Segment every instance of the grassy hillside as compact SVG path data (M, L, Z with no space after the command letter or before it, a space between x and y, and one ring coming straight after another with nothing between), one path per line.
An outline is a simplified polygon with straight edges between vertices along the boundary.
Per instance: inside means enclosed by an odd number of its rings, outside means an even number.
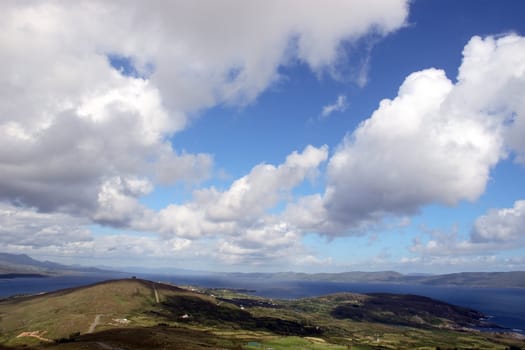
M456 307L427 298L413 296L341 294L290 301L277 301L239 294L228 290L211 290L191 291L166 284L136 279L125 279L106 282L84 287L27 297L10 298L0 301L0 343L10 348L68 349L254 349L369 349L456 348L503 349L513 347L525 347L525 341L505 335L487 334L464 330L465 326L479 325L480 314L472 310Z

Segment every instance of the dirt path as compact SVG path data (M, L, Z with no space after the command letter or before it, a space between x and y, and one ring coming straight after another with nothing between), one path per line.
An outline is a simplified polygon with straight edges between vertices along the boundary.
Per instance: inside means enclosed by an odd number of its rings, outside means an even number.
M101 314L97 314L95 317L94 321L91 324L89 328L87 333L93 333L96 327L100 322L100 317L102 316Z
M53 342L53 340L43 337L43 335L48 331L32 331L30 332L23 332L18 335L17 338L24 337L32 337L40 340L46 342Z
M159 303L160 301L158 292L155 286L155 285L153 286L155 297L156 303Z

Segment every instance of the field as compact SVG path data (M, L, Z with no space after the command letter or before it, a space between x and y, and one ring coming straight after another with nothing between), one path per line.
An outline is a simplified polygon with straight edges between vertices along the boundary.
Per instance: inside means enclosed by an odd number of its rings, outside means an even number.
M136 279L126 279L100 283L90 286L33 296L10 298L0 301L0 345L10 349L183 349L308 349L314 350L365 349L517 349L525 347L525 341L509 334L482 333L471 329L480 325L480 314L475 311L416 296L381 294L364 295L345 293L313 298L294 300L272 300L246 295L230 290L189 290L167 284Z

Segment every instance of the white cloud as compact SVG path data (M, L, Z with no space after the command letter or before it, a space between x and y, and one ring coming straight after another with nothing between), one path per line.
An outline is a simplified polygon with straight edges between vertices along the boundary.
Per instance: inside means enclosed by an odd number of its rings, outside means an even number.
M194 238L185 231L187 239L174 234L159 236L127 231L111 232L95 232L101 227L89 228L90 221L65 214L38 213L35 209L20 208L3 203L0 207L0 244L5 252L29 254L39 259L49 259L66 263L107 264L123 266L130 265L135 258L144 262L156 264L199 264L206 266L213 264L229 265L242 263L245 267L290 264L300 266L311 263L317 265L328 264L331 260L314 258L301 244L300 233L286 223L269 216L265 220L249 223L238 221L229 223L235 229L226 235L209 234L208 239L197 240L204 234L211 232L215 233L220 224L209 221L199 228ZM117 205L127 208L124 201L120 196L135 190L142 191L148 185L137 181L134 185L124 179L113 179L108 182L106 194L118 197L110 199L113 206L108 209L107 220L122 220L121 213L128 214ZM142 221L134 215L131 219L127 217L129 227L134 225L133 220ZM172 224L185 218L173 217ZM210 231L200 231L209 225ZM193 216L194 212L187 214Z
M471 240L476 243L491 242L512 243L514 246L518 241L525 245L525 200L517 200L512 208L494 209L488 211L485 215L481 216L475 221L471 234Z
M277 166L266 164L256 165L248 174L233 182L227 190L222 191L212 188L196 190L192 201L178 205L172 204L157 212L148 209L140 205L134 197L127 195L123 179L112 179L103 198L109 204L101 206L101 216L97 220L115 221L113 225L123 225L135 230L160 233L165 240L180 239L195 241L207 239L216 241L216 248L203 247L214 252L208 256L223 264L234 264L243 263L254 265L272 262L294 263L308 253L301 246L301 234L294 225L282 220L278 215L270 213L273 208L291 197L291 191L307 179L313 179L317 174L319 165L328 158L328 148L324 146L318 148L309 145L301 152L292 152L283 163Z
M95 210L98 194L107 178L118 176L149 176L172 182L187 178L202 178L208 173L211 162L208 155L176 155L168 142L164 140L165 136L176 129L174 116L169 117L161 102L158 90L146 81L116 74L103 58L98 58L91 72L80 66L70 67L72 74L101 75L100 81L92 81L92 85L74 95L75 90L64 92L60 81L46 75L46 69L28 76L24 93L45 97L50 100L33 106L35 110L15 110L25 114L0 114L0 199L9 200L48 211L58 210L79 213L91 212ZM0 99L0 107L17 109L10 104L31 105L32 101L17 101L18 97L12 97L7 94ZM183 163L178 172L166 171ZM78 76L80 87L84 76ZM53 64L68 64L65 62L53 62ZM49 84L42 87L32 85Z
M93 217L96 222L108 224L116 226L127 226L132 221L138 221L142 220L146 209L138 202L137 197L145 195L152 191L153 187L151 183L145 179L131 178L113 177L105 182L101 187L97 200L98 204L97 209Z
M308 145L301 153L295 152L288 155L284 163L277 166L266 164L260 164L256 166L245 176L233 182L229 189L222 192L214 188L195 190L193 201L178 205L172 204L156 213L151 212L148 220L137 220L134 228L158 232L167 235L175 235L181 237L196 238L206 235L242 235L266 215L267 211L289 196L291 190L306 179L316 177L318 166L328 158L328 148L324 146L317 148Z
M327 146L316 148L312 146L307 146L302 153L294 152L287 156L286 161L277 167L267 164L261 164L254 167L249 174L235 181L227 191L220 194L215 190L202 190L197 193L199 198L217 197L215 201L207 210L210 219L216 221L226 221L241 218L250 218L254 219L263 214L265 210L274 206L288 191L302 182L307 178L312 178L316 176L318 166L328 158L328 150Z
M59 214L39 213L33 209L22 208L10 205L4 203L0 203L0 246L5 247L13 245L25 247L38 248L49 246L64 246L72 242L90 242L92 239L91 232L85 226L89 220L76 218L65 214Z
M169 138L187 126L191 115L202 109L220 104L249 103L279 78L278 67L300 61L321 72L339 59L341 44L346 41L355 41L371 32L386 35L402 26L408 12L408 0L376 0L374 6L348 1L335 1L328 6L320 1L244 1L238 0L197 2L180 0L171 2L156 1L145 3L141 1L111 2L102 1L76 2L2 2L0 9L0 199L48 212L59 211L101 217L101 197L107 196L107 180L115 178L146 177L155 182L169 184L182 180L194 182L207 178L214 162L208 154L181 154L172 148ZM120 56L139 74L125 77L123 70L110 66L109 56Z
M469 256L454 255L446 256L441 255L437 256L404 257L394 264L398 270L412 272L426 271L430 273L442 274L444 270L448 272L483 271L506 271L521 267L518 262L512 259L500 258L494 255L467 255Z
M2 238L12 251L29 249L73 256L124 256L127 251L137 254L166 254L171 243L176 247L186 247L190 239L216 235L240 247L250 246L264 256L272 249L286 249L298 237L292 227L284 233L266 212L291 195L291 190L307 178L316 176L318 164L327 158L327 148L308 147L301 153L292 153L281 166L260 164L224 192L211 188L195 191L194 201L179 205L170 205L158 213L147 208L138 201L158 184L171 185L181 180L195 184L209 177L214 159L210 154L190 154L173 149L170 138L185 128L199 111L216 105L249 103L280 78L280 67L301 62L317 73L335 74L336 63L344 57L342 44L356 41L372 33L381 37L401 27L408 14L408 0L375 0L373 5L341 0L327 5L319 1L236 0L199 2L180 0L167 3L162 1L90 2L3 2L0 6L0 204L14 209L13 203L19 206L18 214L1 228L8 230ZM162 239L124 235L94 235L85 227L92 222L114 226L161 233ZM111 57L119 57L137 74L125 75L126 70L111 65Z
M210 175L210 171L213 167L213 157L208 154L196 154L196 155L185 153L178 155L173 152L169 148L165 152L161 153L159 160L156 165L155 174L155 181L164 185L170 185L184 178L188 182L197 184L207 179Z
M280 78L279 68L300 61L317 73L332 73L342 56L342 43L356 41L371 33L386 35L402 26L407 16L408 0L375 0L373 4L339 0L329 4L311 0L273 1L201 1L161 2L7 2L0 5L0 201L18 205L1 204L2 242L11 247L32 247L86 255L125 255L126 250L141 254L167 255L186 249L201 237L212 237L221 243L218 258L233 261L284 259L291 254L299 253L298 261L316 261L297 242L305 231L334 235L365 232L388 216L411 215L429 203L452 205L464 200L475 201L484 191L492 167L509 153L525 165L525 39L516 35L472 39L465 48L457 82L448 80L442 70L430 69L410 74L393 100L383 100L372 116L346 137L329 161L326 192L299 199L279 215L268 212L290 197L293 188L317 173L319 165L328 158L327 148L308 147L301 153L292 153L282 165L259 164L223 192L213 187L195 191L192 202L173 204L155 213L138 202L158 184L172 185L178 181L197 183L209 177L214 161L210 154L190 154L173 149L169 138L186 127L200 110L221 104L247 104ZM416 252L464 252L485 251L521 240L522 208L520 200L511 208L491 211L476 221L470 241L450 237L413 245ZM162 238L123 236L94 237L86 227L91 221L160 233ZM109 63L108 54L124 57L139 74L127 77ZM322 118L347 107L346 96L340 94L334 104L323 107Z
M506 146L516 153L516 160L524 164L525 144L523 136L525 132L525 102L522 97L525 90L525 38L514 34L503 36L482 38L474 36L464 50L464 61L459 70L457 91L451 103L468 106L470 108L476 108L494 118L503 116L506 120L505 131Z
M338 112L342 112L346 110L348 106L348 104L347 99L345 95L339 95L334 103L329 105L324 106L322 110L321 115L322 118L326 118L333 113Z
M464 199L474 201L484 191L491 167L495 165L502 156L502 139L494 122L475 109L469 111L455 105L450 106L447 100L453 94L454 86L440 70L431 69L411 74L400 88L398 96L393 100L383 100L371 118L362 123L352 135L347 137L331 159L328 168L329 183L325 197L325 203L332 218L351 224L378 214L414 214L423 205L436 202L448 205L453 205Z
M101 235L85 241L77 240L64 242L60 244L49 244L38 246L32 246L14 243L6 245L3 251L22 254L29 254L35 258L46 259L51 257L53 261L61 261L65 263L76 263L83 262L87 265L93 266L99 264L110 264L114 266L133 266L133 261L141 261L141 263L156 263L171 264L196 258L191 241L178 238L166 240L156 237L140 236L122 233L123 234Z
M241 234L223 239L217 243L218 248L214 253L214 258L221 263L231 265L240 265L260 268L261 266L272 269L282 269L282 266L293 266L302 269L306 266L310 267L315 266L326 266L331 264L333 260L329 257L323 258L317 256L301 243L301 233L293 226L274 217L266 217L264 220L247 229Z
M480 216L475 220L468 238L462 238L455 226L450 232L445 232L438 230L425 230L429 237L425 241L420 237L415 238L410 248L411 252L416 254L420 257L438 257L443 260L447 258L460 258L480 256L493 256L502 251L510 251L518 249L525 246L525 200L517 200L512 208L494 209L489 210L486 214Z
M420 237L416 237L409 249L413 253L417 254L421 257L459 257L476 256L480 254L489 254L491 255L505 247L501 245L485 244L477 244L468 239L465 239L461 237L456 228L455 228L449 232L434 230L429 233L429 239L424 240Z
M463 60L456 83L449 81L442 70L428 69L413 73L407 77L399 89L397 97L383 100L376 111L343 141L329 161L327 173L328 181L324 195L307 197L289 206L286 214L306 231L336 235L361 232L382 221L385 217L416 214L424 205L435 203L452 206L464 200L475 201L484 192L492 168L507 155L507 149L513 149L520 156L520 146L512 136L521 133L523 114L523 92L525 88L525 38L512 35L498 38L488 37L484 39L474 36L465 47Z
M164 258L175 259L192 256L191 248L192 242L186 239L174 237L165 239L153 236L145 236L127 233L96 235L88 228L91 221L61 213L39 213L35 209L23 208L1 203L0 208L0 244L5 252L32 254L32 256L62 260L66 257L89 260L90 265L100 263L99 259L108 259L115 263L121 263L126 260L137 258L142 259L146 256L152 259ZM145 184L140 181L127 180L119 183L120 191L124 188L128 191L143 191ZM112 184L119 182L115 179ZM78 264L78 259L73 261Z

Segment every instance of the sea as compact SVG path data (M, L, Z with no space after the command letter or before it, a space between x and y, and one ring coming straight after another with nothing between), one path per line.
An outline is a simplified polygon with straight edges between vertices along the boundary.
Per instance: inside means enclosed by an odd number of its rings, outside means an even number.
M248 277L224 275L179 275L175 276L163 275L137 274L136 277L163 282L169 282L177 285L194 286L209 288L220 288L237 289L263 297L275 299L295 299L318 296L341 292L414 294L425 296L445 302L478 310L490 317L490 322L497 324L505 328L525 335L525 288L490 288L447 286L435 286L408 284L376 283L354 283L315 281L271 279L259 277ZM131 274L105 275L64 276L41 278L26 278L0 279L0 298L16 295L34 294L90 284L113 278L131 277Z

